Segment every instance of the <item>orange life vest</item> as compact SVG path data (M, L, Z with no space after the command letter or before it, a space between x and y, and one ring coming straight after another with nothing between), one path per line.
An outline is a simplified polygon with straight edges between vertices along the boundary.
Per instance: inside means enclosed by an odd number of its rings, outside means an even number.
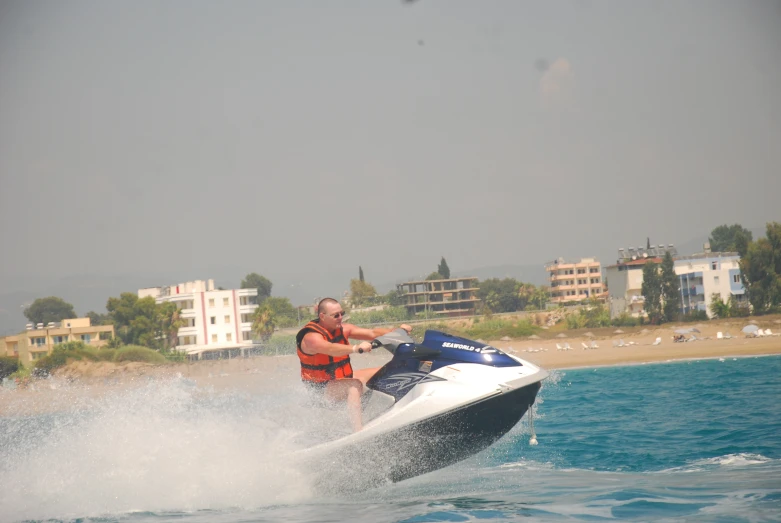
M326 341L339 344L350 345L341 327L332 333L319 324L319 319L308 322L296 335L297 351L301 366L301 376L303 381L310 382L322 383L336 379L353 377L353 372L348 355L342 356L330 356L319 353L312 355L304 353L301 348L301 343L305 335L310 332L315 332L323 336Z

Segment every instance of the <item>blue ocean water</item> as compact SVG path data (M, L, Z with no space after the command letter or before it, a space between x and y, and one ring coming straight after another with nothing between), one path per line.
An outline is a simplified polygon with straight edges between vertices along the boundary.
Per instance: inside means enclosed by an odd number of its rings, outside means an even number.
M494 446L467 461L430 474L348 496L323 498L310 489L307 470L292 470L284 456L301 425L312 422L291 395L275 397L199 389L186 380L155 382L137 389L76 401L67 412L32 415L7 415L0 420L0 521L250 522L303 521L431 522L436 521L657 521L746 522L781 521L781 356L768 356L556 371L545 382L533 414L538 446L530 446L528 418Z

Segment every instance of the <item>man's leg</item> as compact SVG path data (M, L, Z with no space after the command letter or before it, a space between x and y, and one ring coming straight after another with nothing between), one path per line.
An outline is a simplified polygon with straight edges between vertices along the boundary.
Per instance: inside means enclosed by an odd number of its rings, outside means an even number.
M360 398L363 391L363 383L360 379L340 379L328 382L323 396L328 400L333 402L344 401L346 400L349 418L353 426L354 432L360 431L362 427L362 421L361 402Z
M353 375L354 379L360 380L364 387L370 378L379 371L381 367L376 367L374 368L368 368L356 370L353 371Z

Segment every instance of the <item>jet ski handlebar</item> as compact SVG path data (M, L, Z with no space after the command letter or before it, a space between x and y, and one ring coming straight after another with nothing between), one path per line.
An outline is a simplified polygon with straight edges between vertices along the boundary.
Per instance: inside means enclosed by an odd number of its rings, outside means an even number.
M415 342L403 328L398 328L390 332L376 338L371 342L373 350L380 347L386 348L389 352L394 353L399 346L403 344L410 344Z

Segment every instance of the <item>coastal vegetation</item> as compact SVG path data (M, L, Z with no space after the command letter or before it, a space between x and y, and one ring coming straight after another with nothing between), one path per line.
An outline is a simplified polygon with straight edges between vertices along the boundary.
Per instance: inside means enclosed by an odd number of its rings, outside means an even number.
M674 262L671 254L668 250L664 256L661 264L650 261L643 266L643 280L641 288L641 293L645 300L644 307L650 323L656 325L666 322L680 320L680 307L681 303L680 290L680 281L674 270Z
M0 356L0 380L9 376L18 371L21 366L18 358L7 356Z
M777 311L781 306L781 223L777 222L766 223L766 236L754 241L748 240L743 248L745 252L741 253L740 265L742 281L748 292L748 299L752 307L753 314L762 314Z
M119 363L130 362L141 362L155 364L161 364L167 361L164 355L157 351L144 347L133 345L128 345L118 349L97 349L78 341L57 344L51 353L37 360L33 366L33 374L37 376L48 376L57 369L66 365L72 361L87 361L98 362L102 361Z

